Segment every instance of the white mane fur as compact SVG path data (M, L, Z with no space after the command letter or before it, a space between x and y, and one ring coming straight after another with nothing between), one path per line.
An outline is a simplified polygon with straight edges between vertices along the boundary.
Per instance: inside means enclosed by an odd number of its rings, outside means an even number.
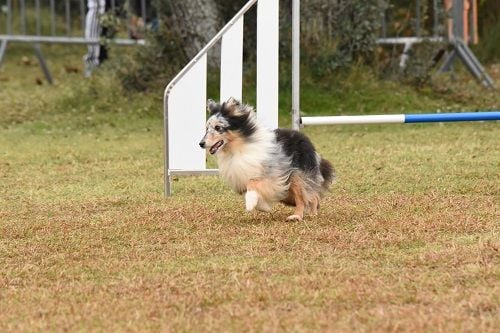
M263 127L259 126L253 113L254 120L256 125L256 132L252 134L251 140L239 146L235 149L220 151L217 155L217 160L220 174L231 186L237 193L245 193L248 181L255 179L269 179L273 186L276 194L274 198L267 198L271 201L279 201L285 196L288 189L287 179L290 173L290 158L286 157L281 147L276 141L276 137L273 131Z

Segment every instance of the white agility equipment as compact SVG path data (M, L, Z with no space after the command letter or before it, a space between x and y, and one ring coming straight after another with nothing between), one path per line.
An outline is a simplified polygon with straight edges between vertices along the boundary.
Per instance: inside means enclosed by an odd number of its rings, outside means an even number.
M219 170L206 168L206 151L200 148L197 144L205 131L207 91L207 53L221 40L220 93L220 100L227 100L230 96L242 100L243 58L243 31L244 15L257 3L257 102L258 118L263 125L273 129L278 127L279 21L279 0L250 0L245 5L223 28L184 68L168 85L164 94L164 120L165 196L171 196L171 181L173 176L203 175L216 174Z

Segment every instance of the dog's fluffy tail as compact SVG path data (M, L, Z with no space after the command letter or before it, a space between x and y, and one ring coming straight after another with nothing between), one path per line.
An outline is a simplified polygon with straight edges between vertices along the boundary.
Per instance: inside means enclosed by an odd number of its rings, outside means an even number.
M329 161L322 158L320 164L320 172L324 180L321 186L325 189L323 190L328 190L329 187L334 180L335 178L335 171L332 165Z

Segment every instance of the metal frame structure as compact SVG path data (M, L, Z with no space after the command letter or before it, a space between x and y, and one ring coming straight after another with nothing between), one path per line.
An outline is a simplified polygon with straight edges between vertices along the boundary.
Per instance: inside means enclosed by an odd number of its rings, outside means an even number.
M386 35L386 17L384 13L382 26L383 38L378 39L378 44L383 45L404 45L399 64L400 68L404 69L408 60L410 51L414 45L424 42L440 43L447 42L452 46L452 49L447 55L439 71L444 72L450 70L454 61L459 58L469 71L476 79L479 83L488 88L494 88L494 82L469 47L468 42L477 43L478 39L476 26L477 24L477 0L433 0L433 37L421 37L421 0L415 0L416 9L415 30L416 37L392 37L388 38ZM439 9L443 7L452 14L447 21L448 29L448 34L447 38L438 36L439 15Z
M71 14L71 6L72 2L69 0L64 0L64 12L57 13L56 8L56 0L50 0L48 8L43 8L50 13L50 21L43 19L41 13L42 11L41 0L36 0L27 2L26 0L19 0L17 10L20 15L16 18L13 17L14 11L13 0L7 0L6 7L6 27L5 34L0 34L0 66L2 63L9 43L28 43L33 45L36 56L48 82L52 84L52 77L40 48L40 44L68 44L87 45L98 44L103 41L99 39L89 39L75 33L72 28L74 23ZM144 39L116 38L108 41L113 44L128 46L145 44ZM86 0L79 0L79 12L80 28L83 35L85 28L85 4ZM64 30L62 35L57 32L57 16L64 17ZM141 0L141 17L146 23L146 4L145 0ZM33 10L35 15L34 21L28 19L27 11ZM111 11L114 13L116 9L116 0L111 0ZM28 31L28 26L34 23L35 28L34 31ZM42 25L45 25L49 33L44 34L42 30ZM15 22L19 25L18 29L14 29ZM27 7L30 3L34 7ZM130 31L130 27L127 23L128 30Z

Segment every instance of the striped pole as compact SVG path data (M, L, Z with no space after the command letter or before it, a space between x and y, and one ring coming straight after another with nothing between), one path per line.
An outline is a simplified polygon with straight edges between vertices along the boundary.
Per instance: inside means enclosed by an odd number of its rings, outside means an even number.
M419 123L442 122L484 121L500 120L500 111L493 111L489 112L470 112L423 114L405 114L383 115L370 115L348 116L328 116L302 117L302 124L306 126L311 125L328 125L351 124L400 123Z

